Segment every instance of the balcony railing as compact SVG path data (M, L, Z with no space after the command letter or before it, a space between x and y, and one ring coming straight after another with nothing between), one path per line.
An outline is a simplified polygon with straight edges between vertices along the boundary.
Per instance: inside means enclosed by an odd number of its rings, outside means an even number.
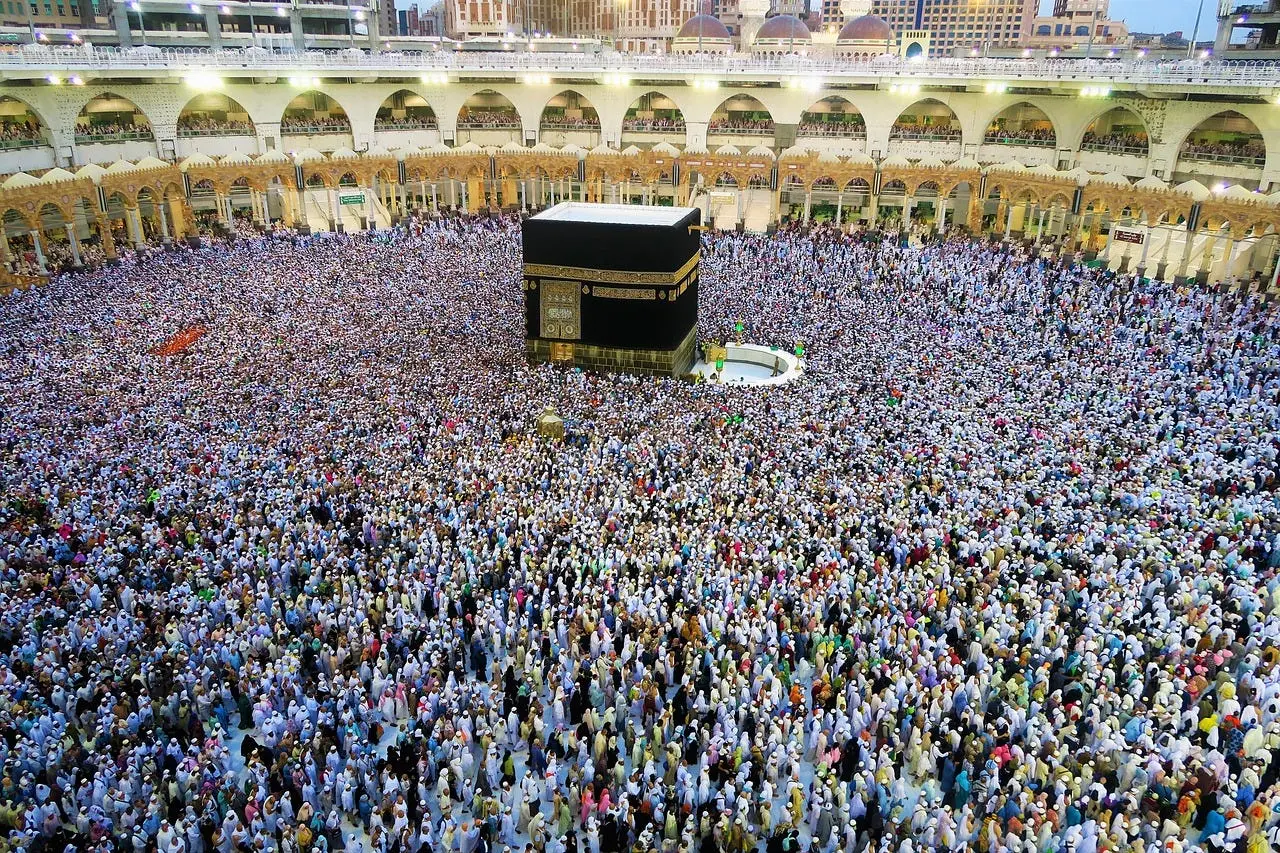
M43 138L15 138L13 139L0 139L0 150L15 150L49 145L48 141Z
M623 124L623 132L648 132L682 134L686 132L686 126L684 122L667 123L641 120L626 119Z
M138 131L102 133L87 133L77 132L74 139L78 144L93 143L115 143L131 141L151 141L155 138L150 130Z
M353 131L349 125L281 125L281 135L315 135L338 134L349 134Z
M239 136L255 136L254 128L247 126L237 127L229 126L214 128L178 128L177 133L178 138L193 138Z
M1025 147L1036 147L1053 148L1057 140L1053 138L1044 139L1031 137L1018 137L988 134L984 138L984 144Z
M819 126L800 126L797 133L799 137L842 138L853 139L866 139L865 126L860 124L846 123L830 123Z
M1214 153L1204 152L1189 152L1184 150L1179 153L1179 159L1200 162L1261 168L1265 162L1265 157L1245 154Z
M517 115L479 119L473 118L460 118L456 125L458 129L479 130L491 129L495 130L512 129L518 129L522 127L521 118Z
M436 121L433 119L425 121L399 122L393 122L375 121L375 131L410 131L433 130L439 129Z
M398 74L515 72L622 73L677 79L696 74L712 79L740 79L754 76L876 80L909 76L913 81L947 79L1014 81L1023 80L1116 84L1131 87L1154 85L1202 85L1251 89L1280 87L1280 61L1181 60L1177 61L1042 58L1002 59L980 57L859 61L797 57L769 58L728 55L554 54L481 52L477 51L410 54L391 52L372 54L356 50L305 51L253 49L220 51L177 48L89 48L79 47L16 51L0 54L0 71L43 77L55 69L66 72L143 71L171 72L194 68L252 78L261 69L338 76L350 71L385 71Z
M718 134L737 136L773 136L775 132L775 127L771 125L766 127L721 126L712 126L708 127L708 135Z
M1117 145L1113 145L1104 143L1088 142L1084 142L1081 146L1081 151L1132 155L1146 157L1148 154L1149 149L1144 147Z
M962 138L960 132L940 132L936 133L905 131L900 132L890 130L890 141L918 141L941 142L959 142Z

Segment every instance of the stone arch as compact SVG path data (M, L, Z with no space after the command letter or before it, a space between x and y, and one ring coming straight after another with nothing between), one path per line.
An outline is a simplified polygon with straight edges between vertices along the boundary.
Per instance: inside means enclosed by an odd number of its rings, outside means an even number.
M382 101L375 114L374 127L375 131L396 130L433 130L438 128L438 121L434 109L425 97L409 89L401 88L393 92Z
M1265 140L1257 124L1238 110L1229 109L1219 111L1203 119L1188 131L1177 146L1178 159L1215 159L1219 157L1228 158L1225 162L1234 162L1231 158L1239 158L1256 162L1259 166L1265 161L1267 152Z
M634 132L661 132L682 133L686 132L686 120L683 110L671 97L657 90L651 90L642 94L632 101L624 114L622 127L623 133ZM659 99L655 106L655 97Z
M724 99L712 110L708 126L708 134L729 134L749 136L773 136L775 124L771 110L760 100L748 93L736 93Z
M185 103L179 113L177 120L178 136L252 135L256 134L256 127L247 109L237 101L224 93L214 91L196 94Z
M49 233L65 227L68 222L67 212L57 204L51 201L44 201L36 213L39 228L42 232Z
M286 104L281 116L280 123L281 133L310 134L320 132L341 132L350 133L352 129L351 121L345 107L329 94L317 89L311 89L298 94Z
M484 88L474 92L465 99L459 109L456 127L460 129L478 130L491 129L502 129L519 130L522 126L520 113L509 97L491 88Z
M1127 148L1141 148L1142 156L1146 156L1150 149L1150 131L1147 123L1140 113L1126 106L1116 105L1099 108L1083 122L1083 128L1078 139L1074 141L1074 147L1080 150L1113 151L1117 153L1134 153L1123 150ZM1135 137L1134 132L1127 130L1119 134L1112 132L1115 127L1129 128L1134 125L1117 125L1115 119L1121 115L1132 118L1141 129L1141 145L1125 145L1123 139L1117 140L1117 145L1095 140L1114 136L1127 137ZM1094 135L1094 140L1090 140L1090 134ZM1104 124L1098 124L1105 119Z
M1060 207L1064 209L1070 209L1071 205L1071 200L1065 192L1055 192L1046 200L1043 206L1046 208Z
M983 143L1003 143L1008 140L1015 144L1054 147L1058 136L1056 124L1043 108L1026 100L1020 100L1006 105L991 115L979 129L983 132Z
M16 207L9 207L2 213L4 226L9 233L15 233L15 228L19 233L34 229L34 211L25 212Z
M149 116L130 99L110 92L103 92L87 100L79 111L74 124L77 141L97 141L101 137L114 137L108 141L122 141L129 133L135 138L149 139L153 137L152 122Z
M865 119L861 111L851 100L841 95L830 95L808 105L801 114L798 129L798 136L810 136L844 138L861 138L866 136L866 126ZM816 111L815 107L826 107Z
M9 147L23 147L19 144L25 141L31 144L48 144L47 135L50 129L48 123L40 112L26 100L6 94L0 97L0 148Z
M539 129L582 130L590 132L599 132L601 128L599 114L591 100L575 89L564 89L551 97L545 102L539 116Z
M961 124L953 108L936 98L923 98L912 103L898 113L890 128L890 140L961 141Z
M728 170L719 172L713 183L714 187L737 188L741 185L737 176Z

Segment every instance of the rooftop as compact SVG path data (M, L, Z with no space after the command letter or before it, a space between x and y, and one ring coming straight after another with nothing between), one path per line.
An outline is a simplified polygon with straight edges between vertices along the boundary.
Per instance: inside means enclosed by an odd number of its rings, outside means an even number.
M562 202L534 216L538 220L657 226L675 226L696 208L689 207L674 207L616 204L600 204L576 202Z

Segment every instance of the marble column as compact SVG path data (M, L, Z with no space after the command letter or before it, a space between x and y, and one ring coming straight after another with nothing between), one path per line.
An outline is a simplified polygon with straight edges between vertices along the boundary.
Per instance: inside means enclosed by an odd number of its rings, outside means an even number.
M45 256L42 247L40 237L40 231L37 229L33 229L28 233L32 239L34 250L36 256L38 272L42 275L48 275Z
M96 222L105 257L110 260L114 260L118 258L114 237L112 233L111 224L105 213L106 212L99 212L96 217Z
M76 235L74 223L69 223L65 225L74 262L77 267L83 266L83 262L80 250L79 241Z

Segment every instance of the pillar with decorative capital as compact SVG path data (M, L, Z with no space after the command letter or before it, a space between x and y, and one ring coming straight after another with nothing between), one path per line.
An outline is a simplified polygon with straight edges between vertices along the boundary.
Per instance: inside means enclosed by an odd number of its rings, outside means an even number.
M1277 293L1277 287L1280 282L1280 254L1273 259L1273 266L1270 278L1270 283L1267 292L1273 294ZM1277 235L1277 239L1273 241L1273 252L1280 248L1280 235Z
M162 199L154 204L154 208L157 213L161 235L165 242L170 241L170 234L167 215L165 209L165 204Z
M1228 230L1229 249L1226 253L1226 260L1225 267L1222 274L1222 280L1229 281L1234 278L1234 266L1240 249L1243 244L1243 238L1238 238Z
M126 230L129 240L133 243L135 247L141 247L145 243L141 225L140 215L137 207L126 207L124 212L125 218Z
M48 275L48 270L46 264L46 260L42 248L39 229L32 229L29 233L32 240L37 262L37 266L39 274L44 275Z
M1136 273L1139 278L1145 277L1149 246L1153 232L1153 228L1148 228L1143 237L1142 249L1136 270Z
M74 223L67 223L65 226L75 266L80 267L84 265L80 251L79 242L75 230Z
M1193 252L1196 231L1186 231L1186 236L1181 259L1176 276L1185 280L1188 274L1190 259Z
M111 223L104 212L99 212L96 218L99 234L105 257L109 260L115 260L118 258L114 236L112 232Z

